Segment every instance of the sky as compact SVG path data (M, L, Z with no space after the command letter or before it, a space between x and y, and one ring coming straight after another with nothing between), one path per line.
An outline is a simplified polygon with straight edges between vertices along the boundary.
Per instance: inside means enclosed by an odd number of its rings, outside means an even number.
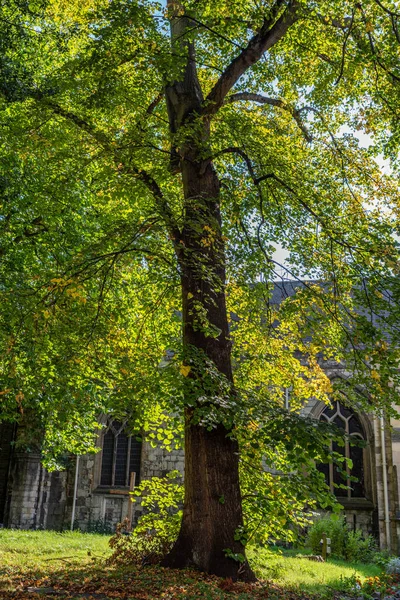
M367 148L373 144L373 138L369 135L363 132L351 130L344 126L338 133L342 135L350 133L359 140L360 147ZM289 252L280 246L278 246L275 252L272 256L273 259L284 266L290 268L288 261ZM390 161L386 159L381 155L378 155L375 160L381 168L383 174L391 174ZM280 277L286 280L293 280L293 277L283 269L276 267L276 271L279 276Z

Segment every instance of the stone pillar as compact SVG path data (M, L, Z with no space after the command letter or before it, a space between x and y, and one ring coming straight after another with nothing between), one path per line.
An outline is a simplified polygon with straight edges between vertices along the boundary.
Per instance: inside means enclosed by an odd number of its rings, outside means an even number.
M376 472L378 513L379 527L379 540L381 549L390 549L392 553L397 554L399 549L398 546L397 525L398 501L398 494L397 473L393 463L392 440L391 436L390 423L386 418L384 422L385 445L386 461L386 470L389 516L390 528L390 539L387 539L387 530L385 518L385 499L384 486L382 445L381 424L379 417L375 417L374 421Z

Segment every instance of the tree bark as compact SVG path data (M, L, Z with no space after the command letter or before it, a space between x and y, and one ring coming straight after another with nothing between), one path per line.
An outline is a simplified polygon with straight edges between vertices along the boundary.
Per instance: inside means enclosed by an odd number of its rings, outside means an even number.
M192 397L189 384L186 403L193 406L185 410L185 498L182 524L178 540L162 565L178 568L193 566L203 571L221 576L251 581L256 580L246 560L243 543L235 538L243 523L239 477L239 448L232 429L227 429L220 423L210 430L196 423L196 408L206 411L211 408L220 391L217 384L212 391L203 383L204 373L195 361L190 359L193 350L215 365L230 396L234 398L234 391L231 361L231 347L225 297L225 261L224 244L221 233L221 222L219 200L219 181L212 164L196 158L196 147L190 144L185 150L185 158L182 162L182 174L186 207L180 259L183 311L183 339L184 353L188 358L186 364L192 368L187 377L195 381L197 398Z
M163 565L174 568L195 567L202 571L235 580L240 579L253 582L255 578L246 560L236 560L230 556L235 554L244 557L245 551L242 543L235 539L236 532L243 523L238 473L238 449L236 441L228 437L226 429L221 425L211 431L201 426L190 423L191 411L187 410L187 418L185 454L185 499L182 524L179 536L171 552L163 561Z

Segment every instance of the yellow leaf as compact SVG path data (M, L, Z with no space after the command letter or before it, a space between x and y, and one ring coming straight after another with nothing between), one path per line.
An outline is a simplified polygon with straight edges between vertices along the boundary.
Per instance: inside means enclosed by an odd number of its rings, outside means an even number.
M190 371L191 371L191 367L186 365L181 365L180 368L180 373L185 377L187 377Z
M380 374L375 370L371 370L371 377L376 380L379 380L380 378Z
M188 300L189 299L193 298L193 295L190 291L187 295Z

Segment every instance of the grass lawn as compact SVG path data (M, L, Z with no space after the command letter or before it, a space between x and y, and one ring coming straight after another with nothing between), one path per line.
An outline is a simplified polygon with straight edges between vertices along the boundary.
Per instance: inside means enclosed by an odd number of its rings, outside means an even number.
M339 590L343 587L343 579L354 576L362 581L369 577L379 576L382 572L381 568L373 564L351 563L341 560L330 559L325 563L315 562L301 556L298 550L290 551L274 549L250 549L247 554L257 575L261 579L272 580L283 587L321 593L328 588Z
M142 600L162 599L167 600L226 600L230 599L245 600L303 600L309 598L342 598L343 578L355 575L361 579L380 574L380 569L374 565L350 564L339 561L331 561L325 564L312 562L304 558L294 556L293 552L281 553L267 549L250 549L248 556L261 582L252 585L227 581L190 571L173 571L154 567L118 569L105 563L105 558L110 555L107 536L92 534L5 530L0 530L0 600L18 599L27 600L63 597L71 599L86 598L100 599L115 598ZM62 595L55 596L54 589Z

